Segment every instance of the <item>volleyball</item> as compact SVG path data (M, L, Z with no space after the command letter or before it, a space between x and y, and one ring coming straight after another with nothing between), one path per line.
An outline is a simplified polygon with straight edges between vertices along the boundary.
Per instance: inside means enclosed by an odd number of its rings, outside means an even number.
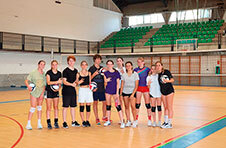
M50 85L50 88L54 91L60 90L59 89L59 85L55 84L54 85Z
M97 83L95 82L91 82L89 86L90 90L92 90L92 91L97 88Z
M29 85L32 89L32 91L34 91L36 87L37 86L33 83L30 83Z

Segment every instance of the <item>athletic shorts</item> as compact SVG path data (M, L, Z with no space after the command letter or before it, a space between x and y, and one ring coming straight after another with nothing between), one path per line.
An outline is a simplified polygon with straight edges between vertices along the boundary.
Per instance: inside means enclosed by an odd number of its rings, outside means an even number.
M146 86L138 86L137 92L146 93L144 92L149 92L149 88Z
M84 88L80 87L79 89L78 100L79 103L92 103L93 101L93 92L88 88Z
M125 97L126 96L130 97L132 94L133 93L129 94L122 93L122 96ZM136 92L134 95L135 99L136 97Z
M106 101L105 94L105 92L93 92L93 100L95 101L99 101L97 100L102 101Z
M63 95L62 97L63 103L63 107L76 107L77 105L76 95L66 96Z
M47 98L51 98L51 99L55 98L59 98L59 92L47 91L46 90L47 94Z

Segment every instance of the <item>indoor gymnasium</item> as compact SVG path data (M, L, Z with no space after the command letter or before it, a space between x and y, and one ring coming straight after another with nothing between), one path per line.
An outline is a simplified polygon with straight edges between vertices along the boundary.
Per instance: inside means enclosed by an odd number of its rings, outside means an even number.
M111 148L186 148L225 148L226 134L226 0L221 0L0 0L0 148L7 148L102 148L106 147Z

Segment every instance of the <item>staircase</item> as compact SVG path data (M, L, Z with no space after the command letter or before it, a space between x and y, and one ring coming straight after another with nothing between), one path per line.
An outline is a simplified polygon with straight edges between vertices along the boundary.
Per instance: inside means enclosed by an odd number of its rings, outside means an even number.
M140 39L138 43L136 43L135 47L139 48L144 46L144 43L148 41L148 39L152 37L159 29L160 28L154 28L150 30L147 34L143 36L143 39Z

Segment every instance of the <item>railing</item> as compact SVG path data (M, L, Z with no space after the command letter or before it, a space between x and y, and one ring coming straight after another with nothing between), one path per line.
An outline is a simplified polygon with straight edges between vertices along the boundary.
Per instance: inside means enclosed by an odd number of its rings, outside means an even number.
M8 50L21 51L26 51L45 52L49 52L53 51L56 53L71 53L84 54L88 54L92 52L99 53L100 48L100 42L90 41L74 40L70 39L60 38L41 36L31 35L12 33L4 32L0 32L0 49Z
M70 53L81 54L100 53L106 51L108 52L119 53L123 52L124 47L127 53L137 53L141 51L144 52L153 52L158 51L159 48L163 48L167 51L176 51L176 45L175 41L176 41L174 37L170 37L170 44L154 45L154 38L149 38L148 44L149 45L144 46L148 39L148 38L144 39L139 39L139 42L136 41L136 39L127 40L126 44L124 40L114 40L110 47L102 47L107 44L104 43L92 41L73 40L71 39L60 38L41 36L21 34L4 32L0 32L0 49L6 50L21 51L25 51L46 52L50 52L52 51L56 53ZM213 49L217 49L226 48L226 36L223 41L222 34L218 33L216 37L212 43L211 41L211 45ZM198 43L197 47L209 48L210 44ZM144 51L139 49L146 49ZM142 40L142 44L141 41Z

